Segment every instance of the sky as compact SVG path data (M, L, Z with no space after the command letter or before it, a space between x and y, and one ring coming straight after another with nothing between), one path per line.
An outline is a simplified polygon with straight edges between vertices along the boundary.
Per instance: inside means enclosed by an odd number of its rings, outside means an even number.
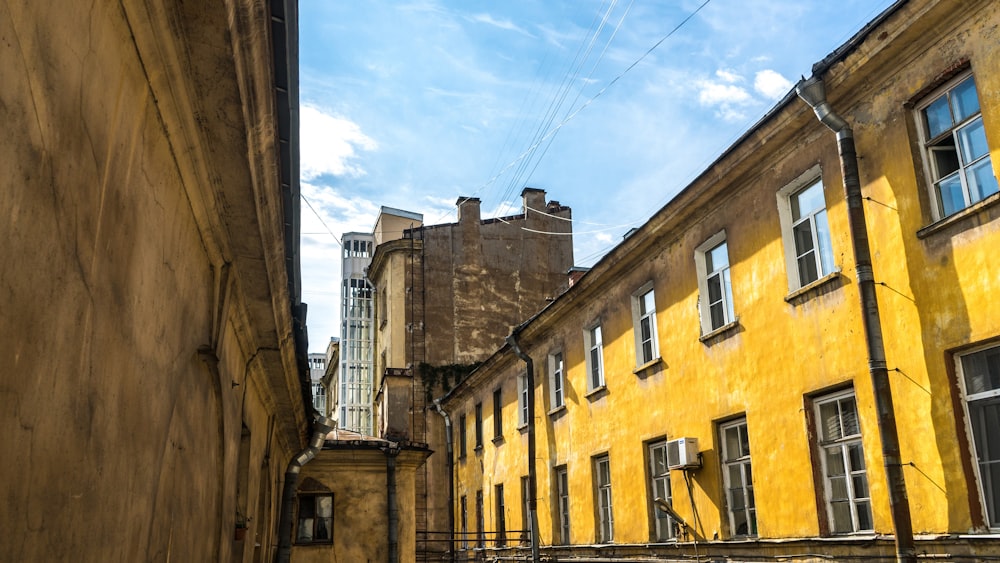
M300 0L300 133L302 209L301 252L303 290L311 352L324 352L331 337L340 336L340 236L347 232L371 232L381 205L423 214L426 225L455 222L458 197L481 198L483 218L521 213L520 193L525 186L546 190L547 198L572 208L575 265L591 266L618 243L629 229L640 226L745 133L821 60L889 6L894 0L693 0Z

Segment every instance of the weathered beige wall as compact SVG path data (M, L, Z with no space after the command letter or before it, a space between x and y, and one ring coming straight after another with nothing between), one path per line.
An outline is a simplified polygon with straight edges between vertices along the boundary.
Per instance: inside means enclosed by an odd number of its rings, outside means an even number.
M125 2L15 3L0 5L0 118L6 129L1 141L0 256L0 356L3 360L0 467L5 499L0 505L0 559L12 561L208 561L269 556L276 519L277 483L293 450L299 449L305 420L297 385L284 265L280 195L277 185L269 35L270 23L263 1L236 7L221 1L190 4ZM244 507L263 542L263 554L232 540L238 506ZM241 427L250 430L241 462ZM244 103L242 95L252 92L263 104ZM229 28L238 11L242 29Z
M320 451L314 461L303 468L300 482L313 478L334 496L333 539L331 544L293 545L291 560L294 563L316 563L333 561L370 562L388 561L389 548L388 537L387 456L376 445L353 446L340 445ZM428 454L426 450L404 449L397 455L395 468L398 517L398 551L400 563L413 563L415 559L415 473Z
M592 456L607 453L611 461L615 543L650 542L651 514L644 444L662 437L697 436L705 465L692 474L694 512L680 471L672 474L674 507L707 538L729 538L719 462L718 424L736 415L747 417L760 538L808 538L822 535L819 512L825 510L811 452L815 447L807 428L807 397L851 385L857 397L876 533L892 534L885 475L868 366L836 139L798 99L793 99L732 149L706 173L611 254L523 332L522 345L534 360L541 542L552 544L555 515L552 468L565 464L569 470L572 544L590 544L596 540ZM889 368L903 460L914 531L941 535L982 530L982 519L953 366L955 352L1000 337L1000 314L995 299L1000 277L994 256L1000 242L996 194L948 226L917 233L932 223L911 98L964 58L974 71L995 172L1000 158L1000 63L997 45L1000 11L995 3L913 2L905 6L825 76L832 106L855 128L870 237ZM485 428L492 429L492 390L501 385L504 398L504 441L470 454L457 468L457 493L468 497L472 532L474 491L483 489L487 530L493 530L493 485L504 483L509 525L521 521L521 506L511 498L528 469L526 434L516 429L516 378L524 366L506 351L478 371L445 404L455 421L465 412L471 443L473 405L483 402ZM790 299L775 193L817 164L821 169L838 277L798 298ZM727 235L737 327L723 336L701 343L694 248L724 228ZM655 289L660 363L657 368L637 373L630 301L632 293L651 280ZM583 328L598 319L602 324L607 391L587 396ZM566 411L550 413L547 355L562 350L567 362Z

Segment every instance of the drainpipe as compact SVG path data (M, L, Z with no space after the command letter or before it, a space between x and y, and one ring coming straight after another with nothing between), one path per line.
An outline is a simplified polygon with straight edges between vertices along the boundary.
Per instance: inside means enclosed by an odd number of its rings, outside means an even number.
M874 391L883 458L888 486L890 507L896 545L897 563L916 563L916 558L910 512L902 466L897 428L887 368L866 223L862 201L858 164L852 130L845 120L836 114L826 100L825 86L821 78L814 76L808 80L803 78L796 86L796 92L814 111L821 122L836 133L848 209L849 226L856 267L868 356L869 369Z
M447 457L448 488L449 494L448 498L449 536L448 551L450 555L449 559L453 563L455 562L455 552L454 547L455 539L454 534L455 530L454 497L454 483L453 450L452 427L450 418L446 411L444 411L440 404L440 399L434 399L433 404L437 412L444 418L446 439Z
M278 532L279 538L279 544L275 559L276 563L288 563L290 558L293 508L299 474L303 466L313 459L322 447L326 436L336 426L333 420L317 414L313 424L313 432L309 445L293 458L286 469L284 483Z
M537 486L535 466L536 452L534 411L535 413L535 400L533 362L531 358L521 350L517 341L517 336L521 327L516 327L506 339L516 356L526 363L526 378L528 415L527 420L528 452L529 509L530 517L531 562L535 563L539 562L539 541L537 507Z
M397 495L396 472L396 457L401 452L398 443L390 442L388 447L382 449L386 456L387 496L388 536L388 563L399 563L399 517Z

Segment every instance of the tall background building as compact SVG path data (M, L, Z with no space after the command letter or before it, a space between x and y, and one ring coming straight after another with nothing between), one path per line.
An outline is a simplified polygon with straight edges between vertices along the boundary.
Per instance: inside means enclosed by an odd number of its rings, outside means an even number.
M373 300L371 287L366 278L365 271L370 262L373 249L373 235L365 233L352 232L343 235L342 282L341 364L337 410L339 427L363 434L371 434L372 424L372 350Z

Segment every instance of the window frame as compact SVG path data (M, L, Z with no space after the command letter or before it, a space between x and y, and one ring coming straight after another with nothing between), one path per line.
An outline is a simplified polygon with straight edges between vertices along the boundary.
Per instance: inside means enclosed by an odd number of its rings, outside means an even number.
M827 277L839 272L840 268L835 259L832 236L829 225L829 205L826 198L826 192L821 167L817 164L777 191L776 195L788 283L789 294L823 281ZM826 250L829 260L829 272L823 264L824 253L815 221L811 221L811 232L815 255L816 279L803 282L799 269L799 256L795 242L794 228L808 219L812 219L820 213L816 210L804 218L792 219L792 199L816 184L820 185L823 195L825 224L829 246Z
M503 438L503 419L502 414L503 410L502 395L502 388L498 387L493 392L493 418L494 434L493 441L495 442Z
M527 383L527 374L523 372L518 374L517 378L518 390L518 427L521 428L528 426L529 417L528 406L529 391Z
M495 544L496 547L504 547L506 544L506 512L504 494L504 487L502 483L494 484L495 504L496 531Z
M469 547L468 542L468 516L467 495L460 495L460 505L459 509L460 517L460 522L461 544L463 549L467 549Z
M467 417L464 413L459 416L459 459L464 460L467 456Z
M988 141L984 134L984 140L987 144L985 153L966 164L960 132L973 126L978 120L980 127L984 127L979 89L972 68L967 68L949 79L922 98L914 107L914 112L920 144L923 168L927 183L928 194L933 221L938 221L960 214L965 210L997 193L994 191L974 199L968 177L968 172L977 167L985 165L992 174L995 187L999 183L993 166ZM972 80L978 110L955 123L950 95L968 80ZM949 116L952 120L951 126L932 137L926 111L943 97L948 99ZM953 176L959 178L959 187L964 205L947 213L939 184ZM950 139L953 144L958 169L940 176L934 152L943 152L941 142Z
M647 460L646 467L647 477L646 481L649 498L650 512L650 541L657 542L677 541L676 523L670 515L659 509L656 505L655 500L658 496L658 481L665 494L664 500L672 506L672 488L670 476L670 470L667 464L667 439L666 437L645 443ZM662 472L657 472L657 465L658 455L662 462ZM661 451L662 457L657 453ZM661 485L665 482L665 486Z
M521 496L522 524L522 543L530 541L530 485L529 476L520 476Z
M483 407L482 402L476 403L474 408L475 416L475 450L478 452L483 449Z
M559 545L570 545L570 516L568 470L566 464L553 468L553 477L556 484L552 489L555 494L556 498L555 510L556 520L553 527L554 532L558 531L558 540L554 539L553 543Z
M825 512L830 534L837 536L874 533L874 522L867 470L869 464L865 456L860 416L854 388L842 390L813 398L812 415L815 421L816 436L814 445L817 449ZM839 403L849 398L853 405L857 428L855 433L824 441L824 429L821 411L824 405L838 402L838 421L842 431L845 424ZM845 503L849 508L851 529L847 531L838 530L838 523L835 512L836 503ZM841 475L830 475L828 458L829 450L837 448L844 473ZM851 468L850 449L853 445L860 447L860 460L865 465L860 471ZM833 486L832 481L834 477L843 478L845 498L832 498ZM861 503L867 505L867 517L872 527L862 528L859 520L858 507ZM864 487L869 496L857 495L855 477L864 477Z
M758 532L752 472L752 453L750 449L748 426L745 416L719 424L720 456L720 466L723 478L724 497L729 527L729 535L733 538L753 538L758 537ZM729 450L729 441L727 437L727 432L735 429L737 433L737 440L742 443L745 438L746 453L741 449L735 456ZM738 509L733 501L732 496L737 487L733 486L731 470L734 468L738 469L741 481L739 488L741 499L742 508ZM747 524L747 533L739 533L738 516L742 516L742 520ZM742 514L738 515L737 510L741 510ZM744 428L741 435L740 427Z
M607 453L592 457L593 480L596 500L594 507L596 511L595 526L595 543L614 543L614 527L612 486L610 466L610 457ZM602 481L602 469L607 477L606 483Z
M484 498L482 488L476 491L475 502L477 528L476 531L476 547L481 548L485 547L485 526L484 503Z
M587 387L589 393L606 387L606 383L604 370L603 347L603 332L601 322L593 322L583 332L584 336L585 362L587 373ZM596 362L594 358L596 352Z
M969 455L981 507L983 522L992 532L1000 530L1000 510L991 515L990 507L994 504L1000 504L1000 490L989 486L983 475L983 458L989 456L985 463L1000 463L1000 453L989 452L978 443L974 425L973 410L969 405L986 403L988 407L1000 401L1000 385L980 392L970 393L967 374L968 368L963 360L982 354L993 352L1000 354L1000 343L995 341L989 344L968 349L954 355L956 375L960 382L964 415L964 425L969 447Z
M302 492L297 495L295 545L333 544L334 539L334 494L329 492ZM302 504L307 500L312 503L312 509L313 513L312 522L312 532L311 536L307 538L303 538L301 534L303 525L303 518L302 513L304 505ZM321 518L316 516L318 512L319 508L315 501L325 498L329 498L329 504L330 516ZM316 539L317 524L321 519L329 521L329 529L327 538Z
M657 325L657 314L656 301L653 281L649 281L635 291L631 296L631 303L633 319L633 329L635 344L635 353L636 367L641 368L655 362L660 359L659 340ZM648 358L645 351L645 344L647 340L643 338L643 323L648 320L650 351ZM653 308L651 311L643 311L647 295L651 296Z
M561 350L557 350L548 355L548 369L550 389L549 395L550 403L550 412L566 407L565 394L566 381L565 374L565 366L564 355Z
M695 263L700 297L699 302L699 307L702 335L706 335L724 328L738 320L734 308L731 277L731 263L729 259L728 238L725 229L710 237L695 249ZM716 326L712 317L712 304L710 294L709 283L712 277L720 276L721 298L723 318L722 322ZM712 252L721 245L726 245L726 263L725 267L708 271L708 261Z

